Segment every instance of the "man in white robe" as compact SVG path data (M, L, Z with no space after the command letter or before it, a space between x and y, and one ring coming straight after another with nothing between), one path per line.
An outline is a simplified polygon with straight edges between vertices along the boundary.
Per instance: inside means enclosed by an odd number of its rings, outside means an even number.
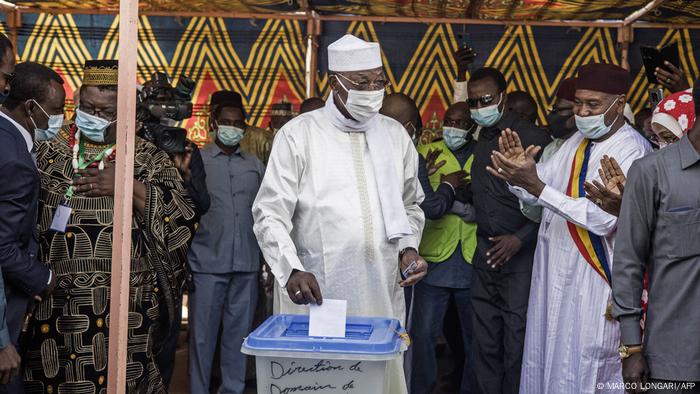
M610 274L617 217L603 210L601 201L593 202L585 198L584 183L602 180L599 171L604 156L615 158L625 173L633 162L652 150L644 138L625 122L623 115L630 78L627 71L609 64L589 64L579 69L574 110L578 132L568 139L549 161L536 165L533 159L540 149L532 147L523 150L516 132L508 130L503 132L499 152L494 152L492 167L488 171L508 181L512 192L528 204L540 205L544 208L539 232L531 285L520 390L520 394L550 394L623 393L620 356L617 351L620 341L619 327L610 314L611 297Z
M275 313L308 314L305 304L322 302L322 298L348 300L348 314L354 316L395 318L403 321L405 317L404 287L414 284L426 275L427 265L417 252L425 216L419 207L424 195L417 176L418 156L411 140L401 124L379 113L387 84L382 65L379 45L347 35L328 47L331 92L325 107L299 116L287 123L276 135L264 179L253 206L254 230L263 254L275 277ZM398 394L407 392L401 359L389 365L386 393ZM417 264L407 279L401 277L414 260Z

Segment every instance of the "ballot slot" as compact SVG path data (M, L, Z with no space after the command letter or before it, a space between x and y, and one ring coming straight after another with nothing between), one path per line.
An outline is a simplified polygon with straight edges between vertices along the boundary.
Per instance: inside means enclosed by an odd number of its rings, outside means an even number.
M358 340L369 340L371 337L374 330L373 326L368 324L354 324L348 323L346 326L346 334L344 338L335 338L335 339ZM309 323L294 322L287 328L282 336L285 337L308 337L309 329Z

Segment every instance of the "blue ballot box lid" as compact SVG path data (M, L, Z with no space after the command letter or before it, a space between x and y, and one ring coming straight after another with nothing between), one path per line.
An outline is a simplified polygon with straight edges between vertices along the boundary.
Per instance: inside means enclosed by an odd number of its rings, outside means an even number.
M397 353L401 351L402 338L398 336L405 332L397 319L348 317L346 323L346 336L342 338L309 337L309 315L273 315L247 337L243 347L251 350L297 352L332 353L379 355Z

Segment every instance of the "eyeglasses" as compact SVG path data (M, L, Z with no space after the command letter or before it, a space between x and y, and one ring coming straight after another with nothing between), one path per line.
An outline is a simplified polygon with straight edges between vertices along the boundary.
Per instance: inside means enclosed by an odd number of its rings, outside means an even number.
M669 145L679 141L679 138L674 136L673 138L660 137L660 136L656 134L652 134L649 138L654 143L658 146L660 146L662 142L668 145Z
M87 114L99 117L109 121L113 121L116 120L116 116L117 116L116 112L110 111L98 110L94 108L86 108L82 106L79 106L79 109L83 112L87 113Z
M492 104L496 98L495 96L489 94L476 98L469 98L468 97L467 102L470 108L477 108L479 103L480 103L484 106L488 106ZM502 93L499 93L498 97L500 98Z
M339 73L333 74L341 77L352 84L357 90L364 91L379 90L386 89L391 86L390 82L384 79L380 79L370 82L362 82L358 83L343 75Z

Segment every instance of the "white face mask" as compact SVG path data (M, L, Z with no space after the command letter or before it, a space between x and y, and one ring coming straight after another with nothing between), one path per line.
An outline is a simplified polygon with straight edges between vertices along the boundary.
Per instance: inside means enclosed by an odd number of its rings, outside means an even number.
M75 123L82 136L96 143L103 143L105 138L105 131L116 121L110 121L87 113L77 108L75 114L76 114Z
M347 100L344 105L349 114L357 121L363 123L371 119L377 115L382 107L385 90L383 89L371 91L360 91L351 89L347 89L340 79L336 77L336 79L340 85L348 94Z
M503 111L498 109L502 101L503 95L503 91L499 95L499 99L498 103L493 104L489 106L481 108L470 109L471 116L475 123L482 127L491 127L495 125L499 122L503 115Z
M245 134L244 130L238 127L233 126L219 125L217 123L217 137L221 143L228 147L234 147L239 144Z
M617 101L617 97L606 110L604 113L598 115L594 115L583 117L575 115L575 121L578 131L588 139L595 140L600 138L609 133L612 127L617 121L619 117L619 113L610 125L605 125L605 116L607 113Z
M64 121L64 115L62 114L50 115L43 109L39 103L33 100L40 110L47 116L48 120L48 125L46 129L38 128L36 123L30 115L30 119L34 125L35 129L35 140L40 141L49 140L55 137L60 131L63 125Z

